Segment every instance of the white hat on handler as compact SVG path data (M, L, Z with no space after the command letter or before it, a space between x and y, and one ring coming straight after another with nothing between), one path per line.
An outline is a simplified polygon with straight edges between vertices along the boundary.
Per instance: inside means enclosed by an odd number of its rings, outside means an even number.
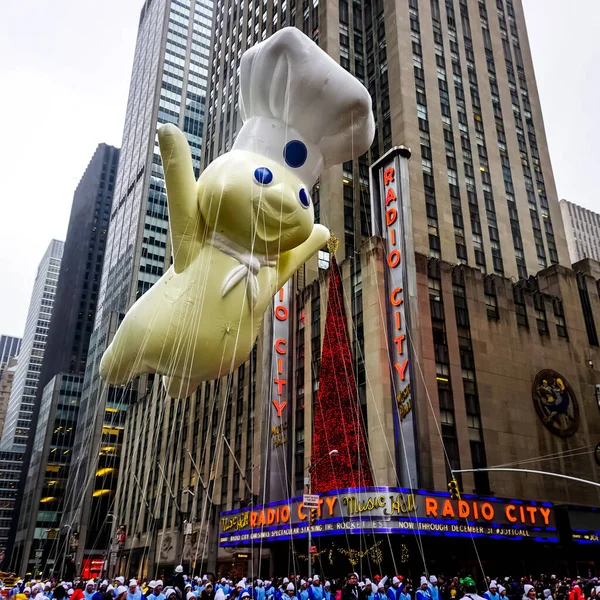
M287 588L286 586L286 591L295 591L295 587L293 583L288 583Z
M244 123L234 143L233 150L242 150L260 154L289 167L310 190L324 167L344 162L367 151L371 145L375 129L370 95L363 85L298 29L294 27L285 27L266 40L247 50L242 56L240 70L240 113Z

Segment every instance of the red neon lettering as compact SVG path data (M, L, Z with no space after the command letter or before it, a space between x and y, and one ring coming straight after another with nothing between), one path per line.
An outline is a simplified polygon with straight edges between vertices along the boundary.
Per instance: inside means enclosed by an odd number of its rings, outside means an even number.
M400 264L401 257L400 252L398 249L394 249L388 256L388 264L391 268L395 268L396 267Z
M394 168L389 168L384 170L384 184L386 187L390 183L394 181L394 175L395 173Z
M455 517L455 513L453 508L449 500L445 500L443 508L442 515L444 517L450 516L451 517Z
M277 353L283 355L287 354L287 350L285 348L286 344L287 346L287 341L283 339L279 338L275 342L274 346Z
M284 289L282 286L279 291L279 296L280 302L283 302L284 300Z
M436 499L428 497L427 496L425 500L426 504L426 517L432 516L437 518L438 512L438 503Z
M534 506L529 506L525 508L529 514L531 522L533 525L535 522L535 514L537 510L538 509Z
M283 392L283 386L287 384L287 381L284 379L275 378L273 381L277 386L277 394L282 396Z
M405 373L408 363L408 359L405 359L402 365L400 365L397 363L394 365L396 369L400 375L400 380L403 381L405 380Z
M398 306L403 303L403 299L398 297L398 295L402 293L402 288L398 287L399 288L396 288L392 291L390 299L393 306Z
M391 202L396 201L397 201L397 197L393 188L389 188L386 195L386 201L385 205L388 206Z
M300 501L297 508L297 512L299 519L303 521L307 519L307 515L304 512L304 503Z
M327 497L325 498L328 508L329 512L329 516L333 516L334 512L334 507L337 500L337 499L336 495L332 497Z
M397 311L395 314L396 329L399 330L401 330L401 315L400 311Z
M541 507L540 506L539 511L542 516L544 520L544 525L549 525L550 508L545 508Z
M287 401L280 402L277 400L272 400L272 402L275 407L277 411L278 417L280 417L281 418L283 410L287 404Z
M403 334L393 339L395 344L396 343L399 355L403 355L403 342L405 338L405 334Z
M386 224L389 228L396 220L398 214L396 209L394 208L388 208L386 212ZM390 191L392 191L391 188Z
M467 502L459 499L458 504L458 516L461 518L466 518L469 516L470 512L469 506Z
M489 503L486 502L481 505L480 509L481 515L485 520L490 521L493 519L494 515L494 510L493 506Z
M279 359L278 360L278 374L282 374L283 372L283 359L281 358Z
M508 520L513 523L517 521L517 517L513 515L516 508L514 505L510 504L506 506L505 513Z
M276 307L275 311L275 315L278 320L283 321L287 320L288 316L288 309L284 306L280 305Z
M390 238L392 246L395 246L396 244L396 234L395 229L392 228L390 231Z

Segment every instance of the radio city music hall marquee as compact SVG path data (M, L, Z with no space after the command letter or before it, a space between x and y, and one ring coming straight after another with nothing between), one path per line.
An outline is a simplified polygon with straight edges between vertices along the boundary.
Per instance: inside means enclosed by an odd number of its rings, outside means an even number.
M314 537L350 533L404 533L419 532L435 535L474 535L507 539L530 539L547 542L557 541L554 509L549 503L523 502L466 496L456 502L444 494L421 491L412 492L398 488L368 488L361 490L340 490L320 496L316 524L310 528ZM301 497L257 507L251 510L223 512L220 517L220 546L240 545L257 540L272 541L307 535L310 509L304 507Z

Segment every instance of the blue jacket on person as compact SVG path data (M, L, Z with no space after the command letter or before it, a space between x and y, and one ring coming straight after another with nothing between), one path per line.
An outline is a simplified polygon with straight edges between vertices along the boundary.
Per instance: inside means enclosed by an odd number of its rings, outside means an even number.
M315 586L314 583L308 587L308 596L310 600L324 600L325 596L325 591L324 586L320 585Z
M420 588L416 591L416 600L432 600L432 597L429 589L424 590Z
M254 600L266 600L266 591L264 587L262 586L256 586L253 593Z
M389 587L387 591L387 597L391 600L401 600L401 595L402 585L400 584L398 588L394 588L393 586Z
M439 600L439 589L438 587L433 585L434 584L429 584L429 588L428 588L431 595L431 599L434 600Z

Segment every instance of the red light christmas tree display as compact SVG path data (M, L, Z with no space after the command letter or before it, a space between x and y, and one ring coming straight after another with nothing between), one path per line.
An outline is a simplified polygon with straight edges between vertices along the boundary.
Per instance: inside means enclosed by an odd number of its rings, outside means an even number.
M373 480L367 452L367 445L356 386L343 299L343 290L339 267L332 252L327 311L321 361L318 393L313 404L314 413L311 464L311 493L322 493L337 489L373 486ZM331 450L338 450L337 454L329 456Z

